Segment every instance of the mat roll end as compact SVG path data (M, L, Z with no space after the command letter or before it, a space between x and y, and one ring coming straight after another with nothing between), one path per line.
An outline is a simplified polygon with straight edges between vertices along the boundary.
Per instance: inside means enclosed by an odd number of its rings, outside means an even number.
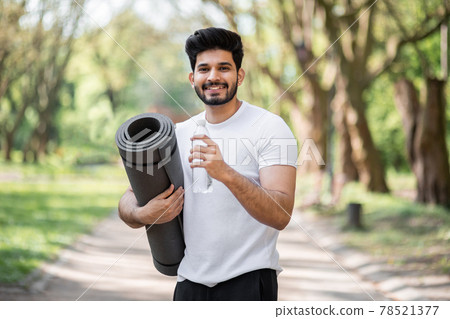
M174 265L166 265L159 263L154 257L153 259L153 263L156 269L162 274L169 276L177 276L177 271L179 267L179 263Z

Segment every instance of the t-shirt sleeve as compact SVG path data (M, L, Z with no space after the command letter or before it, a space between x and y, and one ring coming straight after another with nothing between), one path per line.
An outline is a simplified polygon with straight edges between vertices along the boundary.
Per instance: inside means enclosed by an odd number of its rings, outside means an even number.
M298 154L297 142L292 132L284 120L279 117L274 115L260 125L260 134L257 145L258 161L259 169L270 166L277 165L287 165L296 167L297 156Z

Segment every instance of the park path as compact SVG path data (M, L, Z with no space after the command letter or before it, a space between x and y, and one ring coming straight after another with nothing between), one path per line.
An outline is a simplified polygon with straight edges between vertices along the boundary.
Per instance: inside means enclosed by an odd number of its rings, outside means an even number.
M143 229L134 230L125 225L114 213L98 225L91 234L84 235L72 246L63 250L56 262L43 265L39 271L39 279L32 282L28 288L27 292L10 290L6 299L16 300L171 300L176 279L159 274L154 268L147 241ZM280 262L284 270L279 277L279 300L340 301L379 300L399 299L385 292L381 292L380 285L366 279L360 269L368 266L372 267L376 266L363 255L354 254L336 242L335 236L327 224L322 224L305 217L303 213L295 210L291 222L280 234L278 245L280 256ZM411 295L402 300L420 300L418 296Z

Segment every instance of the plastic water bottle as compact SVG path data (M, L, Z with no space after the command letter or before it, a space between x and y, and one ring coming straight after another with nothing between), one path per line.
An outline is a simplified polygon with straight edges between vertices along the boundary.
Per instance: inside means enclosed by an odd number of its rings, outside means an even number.
M193 193L207 193L212 192L212 179L207 172L205 168L201 167L193 168L192 174L193 180L192 179L193 185ZM200 119L196 121L198 125L194 133L194 136L205 135L209 136L209 133L206 127L206 120ZM193 140L192 147L197 145L201 145L205 146L204 142L200 140ZM201 162L203 159L193 159L193 162Z

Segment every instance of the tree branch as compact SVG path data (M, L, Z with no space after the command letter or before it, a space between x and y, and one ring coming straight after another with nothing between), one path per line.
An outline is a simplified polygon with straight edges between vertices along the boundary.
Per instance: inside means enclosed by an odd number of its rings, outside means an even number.
M407 38L407 33L408 33L406 29L403 25L395 9L391 4L389 0L386 0L385 3L390 12L396 24L405 38ZM430 67L428 62L426 58L423 53L418 46L416 41L412 42L411 42L419 58L424 72L427 76L428 78L430 71Z
M387 48L386 47L387 55L383 63L376 69L368 74L368 80L369 82L373 80L382 74L389 69L393 62L395 62L399 55L401 48L407 44L415 44L428 37L435 32L439 30L441 24L445 22L450 16L450 11L447 7L444 14L430 29L420 32L422 28L412 35L406 36L402 39L392 37L386 42ZM389 0L384 1L386 2L386 4Z
M280 11L282 17L280 23L280 27L283 36L288 43L292 43L293 42L292 35L291 21L285 7L284 2L283 0L278 0L278 7ZM301 15L301 12L297 13Z
M340 30L339 25L337 20L334 16L332 12L332 6L328 4L325 0L317 0L318 3L322 8L325 12L325 24L327 32L329 32L330 36L330 42L333 42L339 38L338 30L339 31ZM345 57L345 56L342 45L341 45L338 40L335 44L335 48L337 48L338 54L341 57Z
M286 88L283 87L282 82L280 77L273 74L273 73L266 65L262 65L258 63L260 68L263 73L270 77L270 78L277 87L284 92L286 92L284 94L294 105L298 105L297 99L293 93L289 90L286 91Z
M213 3L217 5L222 8L222 12L226 15L228 21L234 30L237 30L237 24L234 18L237 14L232 5L229 5L220 0L207 0L204 2L208 2Z
M367 19L367 25L364 34L360 34L358 38L362 37L365 41L365 42L361 51L362 53L361 58L360 56L361 66L362 66L366 67L367 63L368 60L373 48L374 40L373 30L374 22L375 11L376 9L377 8L373 7L368 14L370 15Z

